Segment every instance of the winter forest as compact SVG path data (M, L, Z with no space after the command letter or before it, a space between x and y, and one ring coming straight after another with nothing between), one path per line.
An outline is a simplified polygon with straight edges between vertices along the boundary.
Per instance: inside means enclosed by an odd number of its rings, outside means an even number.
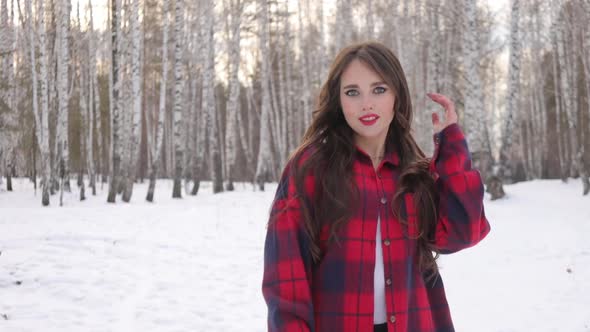
M476 247L437 259L457 332L590 331L590 222L590 0L12 0L0 0L0 331L266 331L268 309L261 292L265 241L270 211L281 172L312 121L319 91L337 51L352 43L376 39L391 48L399 58L408 80L414 111L413 134L427 156L434 151L431 113L444 111L427 97L426 92L441 92L455 103L461 128L466 134L472 159L486 185L485 210L492 232Z
M158 178L174 179L172 197L198 194L200 181L212 181L214 193L232 190L234 181L253 182L263 191L265 182L276 181L290 153L298 144L313 114L316 95L335 52L351 42L370 39L382 41L396 52L408 77L415 109L414 132L424 151L432 151L430 113L434 107L426 101L425 92L436 91L449 95L458 107L461 125L467 133L474 160L490 189L502 190L501 184L537 179L578 178L584 183L584 195L589 192L590 140L590 1L508 1L503 12L491 11L489 2L404 0L272 1L238 0L210 1L98 0L0 0L0 170L6 191L12 191L12 177L28 177L40 188L42 205L58 204L61 191L79 190L81 199L96 192L96 186L108 186L108 202L129 201L135 182L149 181L148 193L134 193L152 201ZM95 17L100 9L102 21Z

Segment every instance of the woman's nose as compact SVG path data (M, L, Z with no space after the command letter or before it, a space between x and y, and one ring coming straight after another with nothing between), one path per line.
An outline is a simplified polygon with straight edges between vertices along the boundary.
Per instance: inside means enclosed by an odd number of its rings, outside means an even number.
M373 111L374 108L373 103L370 99L371 98L366 98L368 99L363 100L363 104L362 110L365 111Z

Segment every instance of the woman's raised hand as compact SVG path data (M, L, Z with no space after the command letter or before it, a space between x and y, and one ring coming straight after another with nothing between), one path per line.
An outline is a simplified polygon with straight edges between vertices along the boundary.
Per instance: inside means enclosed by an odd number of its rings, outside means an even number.
M435 102L441 105L445 109L444 118L443 122L440 120L438 114L435 112L432 113L432 121L434 129L434 133L438 133L449 125L457 122L457 112L456 114L454 103L444 95L436 93L427 93L427 96Z

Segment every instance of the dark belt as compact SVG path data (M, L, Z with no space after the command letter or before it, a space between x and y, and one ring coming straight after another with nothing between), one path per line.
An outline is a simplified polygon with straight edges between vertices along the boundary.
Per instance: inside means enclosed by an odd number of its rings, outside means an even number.
M384 324L380 324L374 325L374 332L387 332L387 323L382 323Z

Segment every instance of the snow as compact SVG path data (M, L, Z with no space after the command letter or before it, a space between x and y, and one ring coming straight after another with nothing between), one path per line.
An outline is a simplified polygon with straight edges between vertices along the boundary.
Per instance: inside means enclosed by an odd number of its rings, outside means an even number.
M172 181L158 180L154 204L144 202L147 183L136 185L131 203L106 204L107 185L94 197L87 193L87 201L78 202L78 193L64 194L64 207L58 207L57 195L52 197L52 207L42 208L39 193L35 196L31 183L24 179L15 179L13 192L0 191L0 331L16 332L29 331L266 331L266 306L261 295L263 247L267 218L276 185L268 185L266 192L254 191L250 184L238 184L236 192L212 195L210 183L203 183L198 196L175 200L171 199ZM457 332L563 331L568 332L590 331L590 197L582 197L580 181L539 180L507 186L508 198L493 202L486 199L486 213L492 226L491 234L476 247L438 259Z

